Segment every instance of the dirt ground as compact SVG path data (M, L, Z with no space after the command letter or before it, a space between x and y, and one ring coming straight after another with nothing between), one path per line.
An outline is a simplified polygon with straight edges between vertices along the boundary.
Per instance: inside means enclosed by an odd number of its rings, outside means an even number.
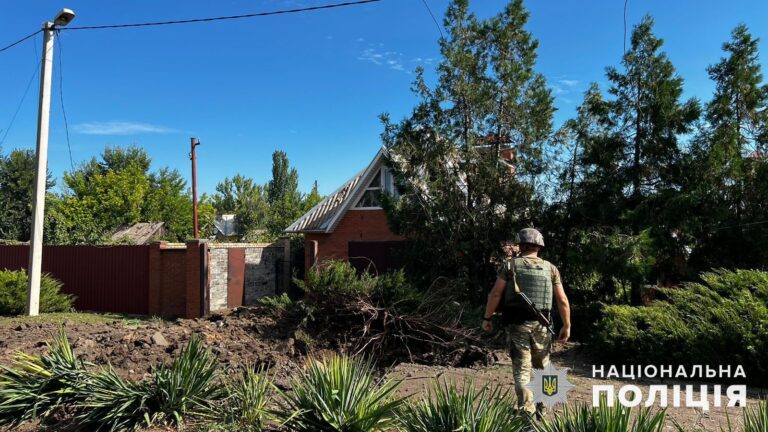
M436 379L460 383L469 378L478 386L488 384L505 386L513 393L511 361L505 353L497 352L498 362L491 366L475 368L461 368L439 367L410 364L398 364L389 375L392 379L403 380L397 391L401 397L421 394ZM558 368L569 367L568 380L576 386L567 395L569 404L584 403L592 405L592 385L612 385L616 388L628 384L636 385L642 389L644 397L648 396L650 384L676 385L696 384L698 383L649 380L628 381L612 380L604 380L592 378L592 363L585 349L578 344L555 345L552 357L553 364ZM721 427L727 431L728 416L735 430L739 430L741 425L742 408L734 408L722 408L712 408L705 412L700 409L667 407L668 419L673 419L687 431L721 431ZM755 389L749 388L748 406L753 406L758 403L760 393ZM677 431L673 423L668 421L666 430ZM562 406L557 406L554 411L562 411ZM723 403L727 403L727 398L723 395ZM697 391L694 400L698 400L699 395Z
M170 360L195 335L202 338L207 346L215 353L225 371L232 371L244 364L269 367L279 387L287 388L289 377L299 369L308 348L269 317L251 309L242 309L231 314L204 319L166 321L159 320L99 318L95 320L63 317L59 319L0 319L0 364L8 364L17 351L38 355L46 350L46 344L61 324L66 331L77 354L85 360L100 366L110 365L123 375L136 379L141 379L151 373L152 367ZM390 378L402 380L398 390L400 396L419 395L435 378L460 382L469 377L478 385L492 383L508 386L511 382L511 369L509 358L499 351L497 364L473 368L457 368L403 363L395 366L387 373ZM592 403L592 384L607 384L622 385L619 381L596 380L591 377L591 363L584 349L575 343L557 347L552 359L556 366L570 368L569 379L576 386L568 395L569 403L578 402ZM727 423L724 408L714 408L707 412L689 408L668 408L669 416L688 429L718 430ZM729 412L732 422L739 423L741 415L740 408L731 408ZM643 394L647 396L649 382L631 382L643 388Z

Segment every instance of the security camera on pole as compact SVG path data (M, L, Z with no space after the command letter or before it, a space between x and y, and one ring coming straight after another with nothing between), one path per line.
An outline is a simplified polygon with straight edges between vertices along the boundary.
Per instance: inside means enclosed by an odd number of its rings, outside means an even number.
M42 32L44 36L41 66L41 72L36 152L36 167L34 185L34 195L28 273L29 285L28 289L27 312L28 316L37 316L39 312L39 305L42 257L45 195L46 191L48 142L51 92L51 82L54 48L54 33L57 27L64 27L74 19L75 15L73 11L65 8L58 13L53 22L43 22Z

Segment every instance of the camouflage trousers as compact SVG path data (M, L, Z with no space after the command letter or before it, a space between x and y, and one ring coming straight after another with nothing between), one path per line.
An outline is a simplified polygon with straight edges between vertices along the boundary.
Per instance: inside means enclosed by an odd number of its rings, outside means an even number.
M533 368L542 369L549 363L549 356L551 345L551 337L546 328L536 321L527 321L521 324L507 325L507 339L509 351L513 366L513 375L518 407L533 415L538 410L542 414L544 409L543 405L535 407L533 403L533 393L524 386L530 382Z

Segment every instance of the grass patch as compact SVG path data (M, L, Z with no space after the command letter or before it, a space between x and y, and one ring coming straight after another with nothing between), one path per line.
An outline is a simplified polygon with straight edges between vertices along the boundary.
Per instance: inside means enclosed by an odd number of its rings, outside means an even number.
M62 325L66 322L70 322L74 324L108 324L117 321L126 326L131 326L140 325L155 321L162 321L162 318L145 316L119 314L115 313L79 312L58 312L56 313L42 313L36 317L20 316L0 317L0 328L14 327L23 324L35 325L38 324L45 324Z

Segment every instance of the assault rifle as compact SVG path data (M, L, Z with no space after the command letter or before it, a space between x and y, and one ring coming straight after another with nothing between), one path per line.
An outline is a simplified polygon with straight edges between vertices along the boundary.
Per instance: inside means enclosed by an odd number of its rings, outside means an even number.
M535 305L524 292L518 292L519 296L523 299L524 302L533 313L536 317L537 321L542 325L554 336L556 335L550 321Z
M519 296L534 315L539 323L545 327L554 337L556 334L549 319L539 310L526 294L519 289L516 278L516 273L514 270L514 265L509 261L506 262L507 270L511 270L512 274L515 292Z

